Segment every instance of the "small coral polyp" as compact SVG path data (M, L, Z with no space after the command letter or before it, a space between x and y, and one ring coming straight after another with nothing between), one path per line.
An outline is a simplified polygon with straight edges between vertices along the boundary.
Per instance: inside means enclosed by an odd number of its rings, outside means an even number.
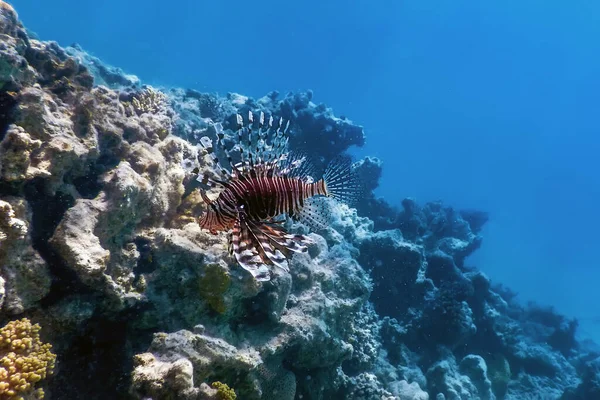
M33 325L26 317L22 319L10 322L0 329L0 400L13 400L22 399L26 396L40 399L44 398L43 388L35 388L36 383L44 379L53 372L56 356L51 351L51 345L41 341L39 334L41 327L37 324Z

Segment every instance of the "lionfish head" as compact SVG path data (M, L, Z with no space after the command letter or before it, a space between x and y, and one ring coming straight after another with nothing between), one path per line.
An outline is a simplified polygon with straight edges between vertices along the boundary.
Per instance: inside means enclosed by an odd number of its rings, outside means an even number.
M211 234L216 234L221 231L225 231L232 228L231 224L227 224L227 222L233 222L223 218L220 210L217 203L210 202L206 210L198 219L198 223L201 228L207 230L211 232Z

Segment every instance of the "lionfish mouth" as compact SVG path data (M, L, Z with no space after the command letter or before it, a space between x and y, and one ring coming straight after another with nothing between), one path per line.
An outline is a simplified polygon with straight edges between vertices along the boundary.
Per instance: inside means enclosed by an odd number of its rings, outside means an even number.
M229 248L239 265L259 281L268 281L271 277L271 267L275 266L289 273L288 261L294 253L306 252L312 240L304 235L287 233L280 218L286 215L295 220L303 222L313 229L322 229L328 226L329 214L327 203L322 200L328 197L343 202L351 203L357 200L359 195L359 185L350 160L346 158L336 159L329 164L322 179L314 180L314 169L305 157L288 151L287 146L289 139L289 120L284 126L282 118L276 121L271 117L266 120L262 111L255 120L254 115L250 112L245 124L241 115L237 114L237 129L233 136L234 145L227 149L225 143L225 134L221 124L215 124L217 146L213 146L213 141L206 137L200 141L202 157L208 155L213 165L214 173L199 174L197 180L203 187L200 192L208 210L198 219L200 226L214 234L223 231L230 231ZM222 188L217 198L211 201L204 190L216 187ZM221 163L216 153L225 157L227 163Z

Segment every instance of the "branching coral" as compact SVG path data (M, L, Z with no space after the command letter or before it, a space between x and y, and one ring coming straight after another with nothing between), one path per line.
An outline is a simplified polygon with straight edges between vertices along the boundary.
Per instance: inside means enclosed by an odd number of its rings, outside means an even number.
M23 395L32 394L40 399L44 397L42 388L34 389L35 384L44 379L53 372L56 356L50 351L52 346L41 342L39 332L41 328L38 324L33 325L26 317L22 319L10 322L0 329L0 386L0 399L7 400L23 399Z
M143 91L135 96L134 97L131 103L137 114L150 113L155 113L166 106L167 102L167 96L162 92L155 89L151 87L146 87Z

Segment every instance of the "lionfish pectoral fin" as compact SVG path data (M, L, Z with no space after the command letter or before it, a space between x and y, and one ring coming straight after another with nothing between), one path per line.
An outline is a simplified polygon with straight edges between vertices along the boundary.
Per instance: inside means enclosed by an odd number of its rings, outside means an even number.
M277 224L250 221L244 214L240 214L232 232L231 241L234 256L242 268L248 271L259 281L266 281L270 280L268 265L274 265L289 273L287 261L293 251L299 253L308 251L307 246L314 242L309 238L302 235L289 234Z
M256 248L256 244L244 218L243 217L236 220L231 236L231 247L234 257L241 267L247 271L258 281L270 281L270 273L268 268L263 259Z
M302 208L293 216L294 220L298 221L308 226L311 230L316 231L323 230L329 227L332 221L329 200L324 197L312 197L305 200Z
M269 223L262 223L262 232L270 241L273 246L281 251L284 255L289 256L291 252L300 253L306 252L308 250L308 246L314 242L306 236L298 234L289 234L281 226Z

